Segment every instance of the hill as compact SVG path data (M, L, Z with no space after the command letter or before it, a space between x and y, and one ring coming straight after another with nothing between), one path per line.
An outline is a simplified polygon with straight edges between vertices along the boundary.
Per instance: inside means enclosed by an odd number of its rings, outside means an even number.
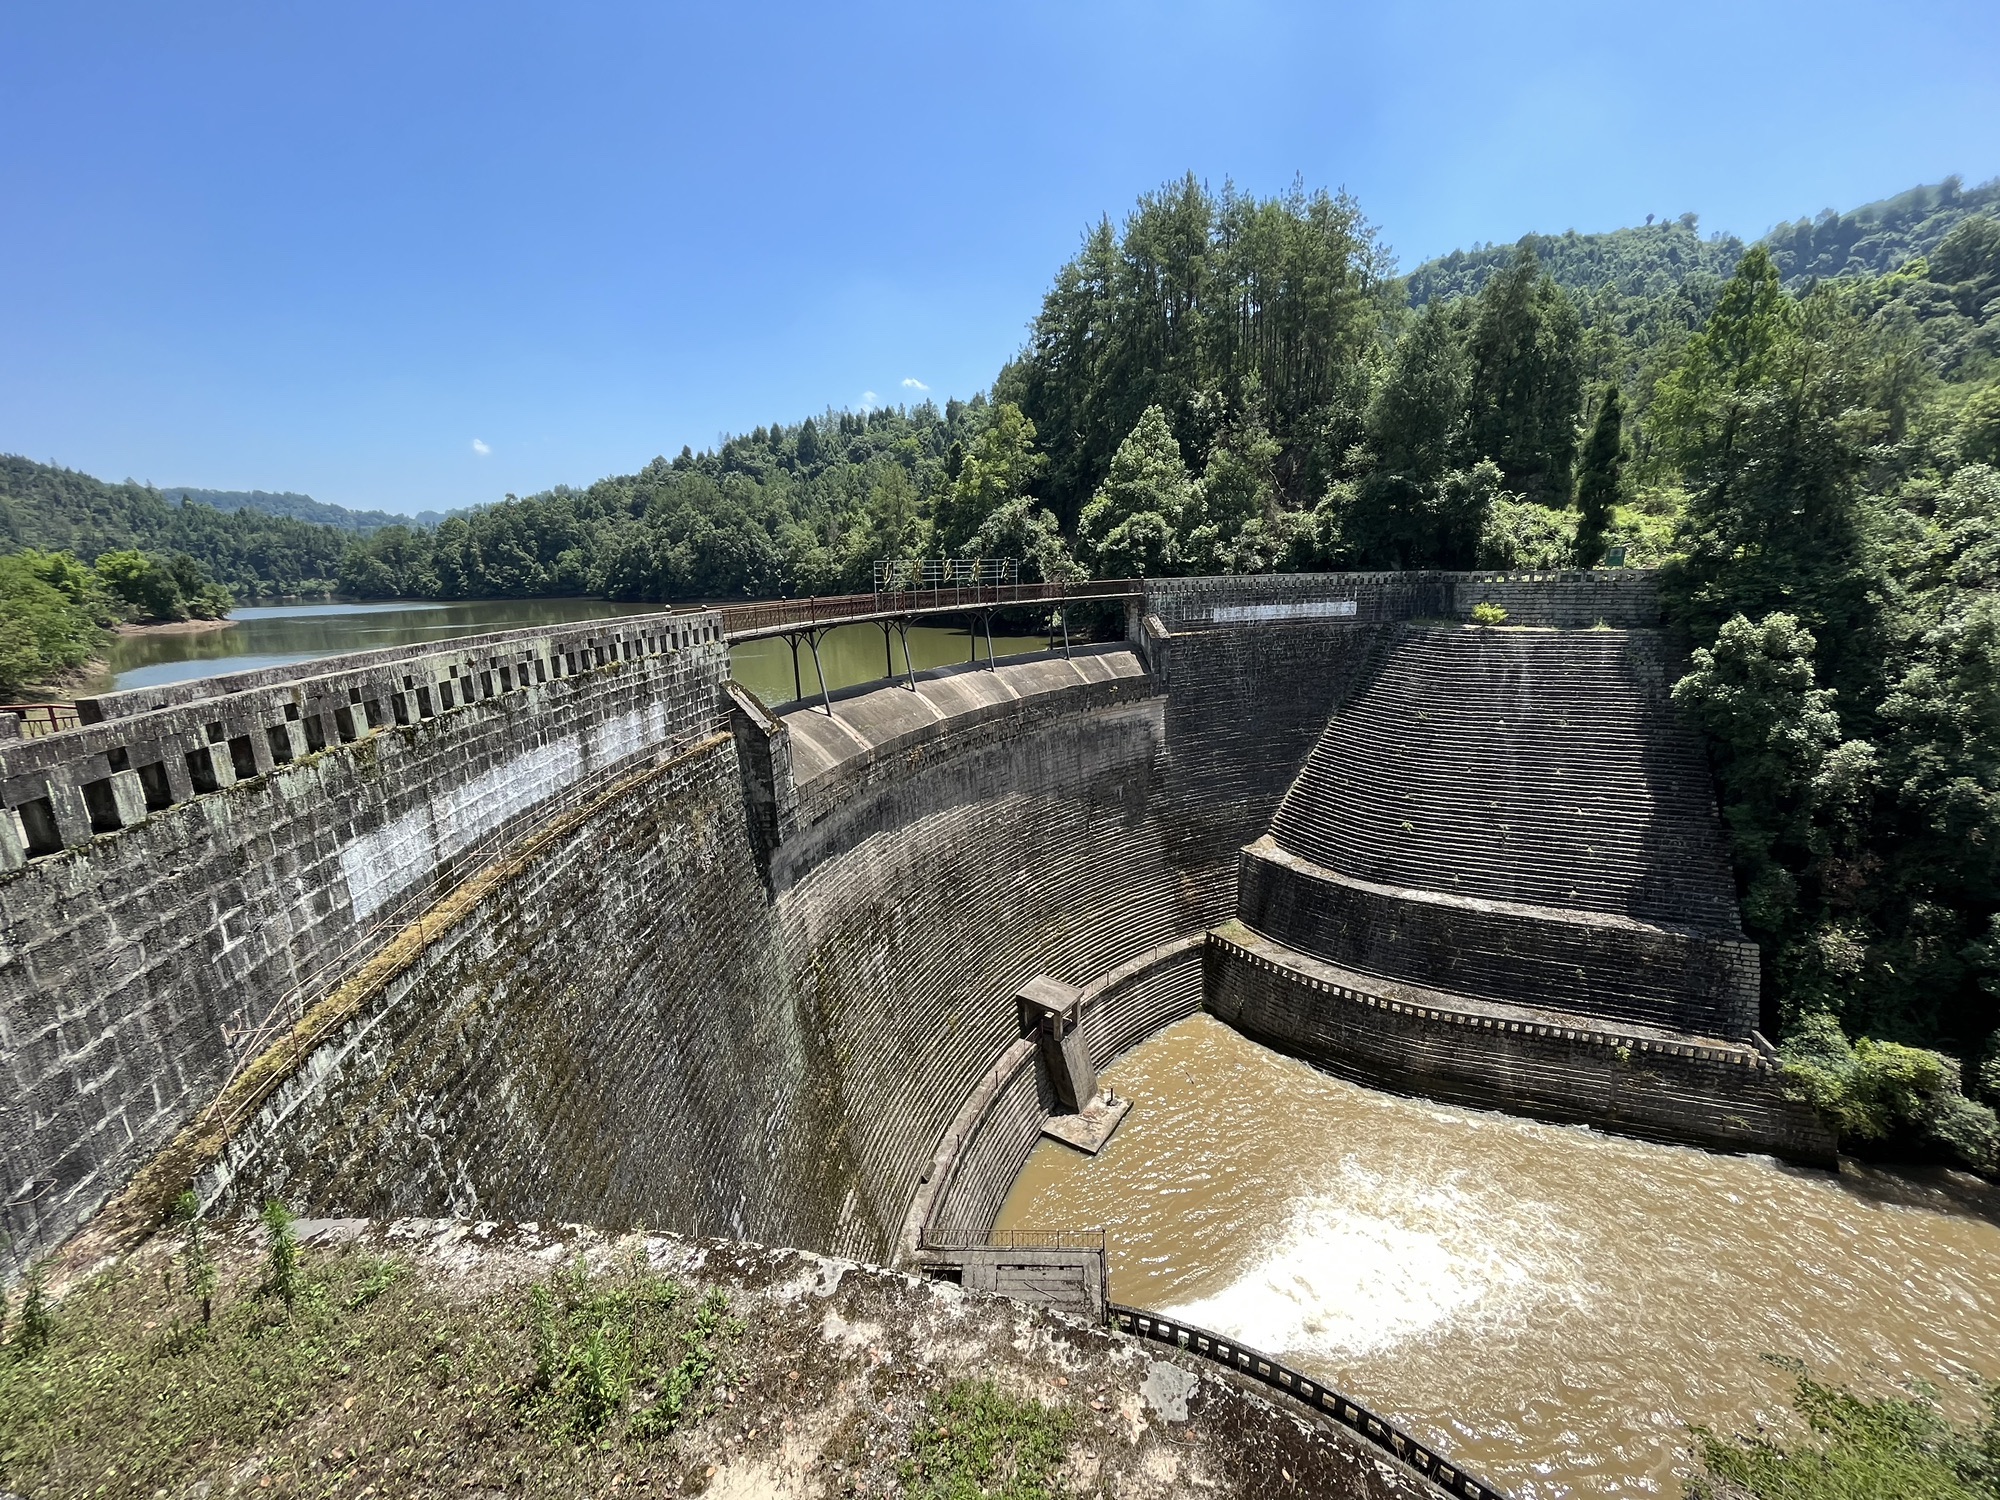
M88 563L107 552L133 548L161 554L185 553L201 564L210 578L247 597L323 593L330 589L352 532L248 509L231 514L204 504L170 503L158 490L128 481L116 484L14 455L0 455L0 552L26 548L71 552Z
M1649 300L1671 292L1698 275L1722 279L1733 273L1747 246L1733 235L1699 236L1697 216L1685 213L1676 219L1593 234L1527 235L1512 244L1489 244L1424 262L1408 275L1408 295L1412 307L1455 296L1475 295L1527 245L1558 284L1585 300L1608 287L1625 299ZM1828 209L1813 217L1779 224L1758 242L1768 249L1788 289L1796 291L1817 278L1882 276L1918 256L1929 256L1962 219L2000 209L2000 178L1968 190L1956 176L1841 213Z
M443 513L426 511L413 516L376 510L355 510L291 492L229 491L176 485L161 488L160 493L172 503L197 503L227 513L245 510L332 527L365 535L388 525L434 525L444 519Z

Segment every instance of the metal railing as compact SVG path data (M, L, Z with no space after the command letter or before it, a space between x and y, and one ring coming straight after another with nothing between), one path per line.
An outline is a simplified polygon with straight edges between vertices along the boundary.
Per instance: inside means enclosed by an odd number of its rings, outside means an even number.
M79 712L72 703L33 703L0 705L0 716L11 717L17 737L37 737L77 728L81 722Z
M876 592L934 588L970 584L1012 584L1018 582L1018 561L1011 558L936 558L877 560L873 567L873 587Z
M1093 580L1063 583L1008 584L970 581L931 588L886 589L870 593L762 602L720 607L725 637L731 642L923 613L989 609L1018 605L1049 605L1060 608L1064 603L1139 596L1143 589L1142 580Z
M1369 1409L1308 1376L1234 1340L1145 1310L1114 1304L1107 1305L1107 1316L1114 1329L1201 1356L1289 1395L1347 1427L1461 1500L1511 1500L1506 1492L1473 1475Z
M1041 1230L1021 1229L995 1233L987 1243L987 1247L1003 1249L1069 1250L1103 1253L1107 1250L1107 1232L1103 1229L1058 1228Z

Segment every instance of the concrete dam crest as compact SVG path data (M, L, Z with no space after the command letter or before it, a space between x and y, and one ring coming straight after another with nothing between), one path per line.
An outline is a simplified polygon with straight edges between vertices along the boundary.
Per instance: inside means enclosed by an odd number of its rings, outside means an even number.
M1756 1033L1757 952L1742 936L1706 768L1670 709L1652 578L1620 572L1558 575L1372 574L1161 580L1134 586L1124 642L925 675L775 712L729 681L727 630L714 611L641 616L385 651L92 701L82 730L0 746L0 1013L8 1087L5 1230L12 1269L76 1235L137 1229L190 1180L220 1210L278 1197L319 1214L577 1221L759 1239L883 1262L984 1241L1054 1099L1012 997L1038 975L1075 990L1082 1045L1098 1065L1197 1009L1331 1069L1383 1086L1694 1144L1830 1161L1826 1129L1783 1092ZM1501 604L1521 629L1464 626L1476 603Z

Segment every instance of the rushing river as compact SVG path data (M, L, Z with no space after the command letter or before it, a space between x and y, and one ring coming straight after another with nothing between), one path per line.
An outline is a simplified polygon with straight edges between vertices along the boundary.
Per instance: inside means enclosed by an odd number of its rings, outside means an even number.
M1935 1383L1957 1416L1972 1414L1971 1374L2000 1377L2000 1194L1958 1174L1796 1171L1766 1158L1713 1155L1383 1094L1327 1076L1198 1015L1133 1050L1103 1075L1136 1108L1098 1159L1042 1142L1007 1203L998 1229L1105 1225L1114 1300L1172 1314L1281 1355L1425 1437L1522 1498L1677 1493L1689 1466L1689 1424L1731 1433L1785 1415L1793 1376L1765 1356L1788 1357L1873 1391L1910 1376Z
M292 663L331 655L443 640L458 636L656 611L664 606L579 599L303 604L241 608L222 629L119 636L108 647L106 677L88 688L94 692L133 688ZM836 629L819 646L829 686L836 689L881 678L885 669L882 631L873 624ZM791 655L784 640L752 642L732 652L732 672L774 707L796 697ZM918 671L968 660L972 643L964 627L924 626L909 631L910 661ZM1047 637L995 635L993 645L1000 656L1046 649ZM800 683L808 697L818 690L811 654L801 651ZM899 671L904 666L899 643L893 662ZM976 644L984 659L984 634Z

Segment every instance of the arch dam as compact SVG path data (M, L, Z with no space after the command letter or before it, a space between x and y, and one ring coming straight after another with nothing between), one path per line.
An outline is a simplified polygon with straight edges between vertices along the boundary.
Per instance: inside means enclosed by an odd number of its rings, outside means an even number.
M1653 578L1612 574L1373 574L1170 580L1095 586L1126 609L1125 640L892 680L773 710L729 680L729 637L828 624L826 604L637 616L376 652L86 701L81 728L0 747L0 1026L5 1253L11 1270L75 1237L137 1234L190 1181L220 1211L278 1196L314 1214L578 1221L737 1236L890 1263L984 1240L1063 1083L1013 997L1038 976L1073 994L1071 1055L1097 1065L1196 1009L1332 1069L1391 1088L1706 1146L1830 1162L1833 1142L1812 1113L1784 1097L1757 1024L1758 954L1743 936L1701 752L1672 717ZM1516 629L1464 625L1478 602L1503 605Z

